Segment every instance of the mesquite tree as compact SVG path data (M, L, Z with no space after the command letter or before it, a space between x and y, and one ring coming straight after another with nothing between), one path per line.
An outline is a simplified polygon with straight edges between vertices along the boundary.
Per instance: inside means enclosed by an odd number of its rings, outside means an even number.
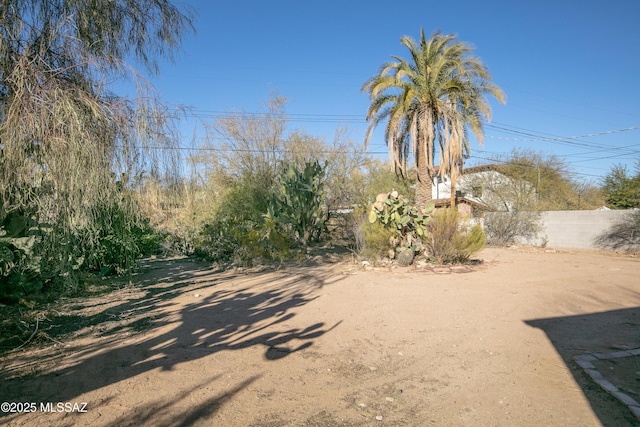
M135 69L124 61L130 57L150 73L157 73L157 57L171 57L185 32L192 29L190 15L182 12L167 0L117 0L107 1L85 0L0 0L0 231L18 216L34 221L37 225L23 232L38 235L33 256L40 264L31 268L36 274L66 278L92 258L91 268L101 268L101 253L109 249L104 244L105 229L116 251L125 251L113 259L123 259L124 264L136 248L123 244L137 221L137 208L129 192L144 173L158 177L175 167L174 150L157 150L175 145L172 114L157 98ZM130 99L119 96L112 90L114 83L127 77L138 86L138 97Z

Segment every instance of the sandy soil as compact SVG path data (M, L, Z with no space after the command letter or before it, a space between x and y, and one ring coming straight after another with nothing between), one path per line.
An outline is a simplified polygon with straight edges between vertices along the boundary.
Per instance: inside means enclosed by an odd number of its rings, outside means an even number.
M465 268L366 268L350 262L314 263L277 270L213 272L207 265L187 259L147 260L141 274L119 292L101 298L67 301L49 321L53 323L73 315L79 329L47 346L5 354L1 361L0 401L28 403L35 413L0 413L0 424L15 426L53 425L125 426L129 425L180 426L403 426L623 426L640 424L629 408L598 386L572 359L575 355L640 347L640 259L631 257L525 249L489 248L479 254L484 263ZM605 364L600 369L617 374L625 393L640 402L640 356ZM47 409L71 409L75 412L43 412Z

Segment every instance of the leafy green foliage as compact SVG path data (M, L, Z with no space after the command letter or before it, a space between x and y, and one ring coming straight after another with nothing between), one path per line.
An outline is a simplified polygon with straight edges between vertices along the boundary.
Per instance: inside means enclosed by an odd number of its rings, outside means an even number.
M626 167L620 165L614 166L604 179L603 186L604 196L608 207L615 209L621 209L640 208L640 159L637 164L637 170L635 175L630 175Z
M232 260L241 244L237 233L240 231L243 224L238 224L228 219L219 219L206 224L196 241L195 248L195 254L200 257L207 260L219 262L226 262Z
M355 203L368 206L374 202L379 194L388 192L389 188L395 189L398 193L403 195L404 200L411 204L415 204L414 196L415 192L413 185L415 185L415 176L404 178L399 176L386 164L382 160L368 158L364 163L362 173L359 196L355 201ZM353 175L349 178L353 180Z
M306 161L301 171L295 164L291 163L285 169L281 177L278 190L271 199L266 215L267 219L273 220L285 233L290 233L305 249L309 242L318 241L327 230L326 224L328 219L328 214L324 206L325 197L324 186L324 181L326 165L322 166L316 161L312 163Z
M122 190L118 201L108 200L97 204L70 230L66 230L58 223L39 223L30 216L13 211L5 214L0 224L0 299L13 302L41 291L53 291L61 293L74 293L82 288L81 276L88 272L103 275L123 272L130 268L139 256L156 252L162 236L135 213L137 209L128 191Z
M431 221L428 226L429 231L429 235L426 241L427 256L439 264L463 263L469 260L472 255L482 249L486 242L486 237L480 225L476 224L468 230L462 227L460 215L456 209L447 208L436 210Z
M511 178L513 182L509 185L502 184L491 189L503 201L508 200L514 203L515 210L535 210L539 211L552 210L566 210L595 209L602 206L603 201L595 185L573 181L571 167L561 158L528 149L515 149L510 153L497 159L499 163L497 170ZM504 210L493 203L488 203L498 210ZM528 183L524 187L521 183Z
M195 242L195 254L205 259L221 263L233 262L243 264L251 264L254 260L261 259L271 260L288 258L294 241L277 226L273 220L265 217L269 201L274 196L271 189L256 180L248 179L230 183L228 188L218 198L213 214L213 218L206 222Z
M132 221L129 208L119 203L103 204L96 210L93 223L88 227L81 230L75 240L78 250L74 252L76 257L86 269L103 274L122 273L132 267L136 259L143 255L154 254L157 250L161 236L152 228L146 220Z
M227 187L220 193L215 202L211 218L204 224L203 228L195 242L195 254L209 260L220 262L243 261L241 254L248 251L241 251L242 245L248 241L246 237L254 230L261 227L263 223L262 216L267 208L267 201L271 196L271 190L265 184L252 179L241 179L227 183Z
M18 213L14 211L6 215L0 223L0 300L7 302L16 302L18 298L40 290L43 283L38 279L41 268L41 258L36 255L34 249L40 239L39 232L34 221L30 217Z

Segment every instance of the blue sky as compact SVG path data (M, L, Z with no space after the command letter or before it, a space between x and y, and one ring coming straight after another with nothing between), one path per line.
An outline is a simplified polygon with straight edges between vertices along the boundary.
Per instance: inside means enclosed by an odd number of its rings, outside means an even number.
M364 120L369 98L360 91L363 82L393 55L406 56L406 50L399 41L404 34L418 39L421 27L428 35L439 29L473 45L476 53L488 67L495 83L505 91L508 101L504 106L494 102L492 122L485 128L485 146L472 145L472 163L488 163L495 154L509 152L513 148L530 148L562 157L575 169L577 179L598 181L615 164L625 164L632 170L636 159L640 158L640 24L640 4L637 0L575 1L540 0L535 2L462 0L457 2L409 1L399 2L330 0L316 1L270 0L189 1L182 3L194 9L196 33L186 38L176 64L163 63L160 76L150 79L167 102L191 106L200 120L211 121L216 114L235 111L262 112L269 94L275 91L288 99L286 110L291 119L290 129L298 128L331 141L336 128L346 126L353 141L362 141L367 124ZM381 129L370 143L370 152L386 152ZM185 143L193 134L193 124L184 123ZM195 129L196 136L203 137L202 129Z

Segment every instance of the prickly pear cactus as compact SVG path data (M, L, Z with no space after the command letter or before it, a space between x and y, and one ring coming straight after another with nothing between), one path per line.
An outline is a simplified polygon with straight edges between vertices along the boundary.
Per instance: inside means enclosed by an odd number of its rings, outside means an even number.
M423 240L428 236L428 230L427 226L431 219L431 215L434 208L433 203L425 209L418 209L407 201L407 200L395 190L389 193L383 193L378 195L375 202L369 211L369 215L368 219L371 224L378 222L388 229L394 230L397 234L395 241L390 242L392 248L398 252L397 257L398 264L407 263L404 265L410 265L416 253L420 252L423 245ZM408 252L402 260L400 258L401 252Z

